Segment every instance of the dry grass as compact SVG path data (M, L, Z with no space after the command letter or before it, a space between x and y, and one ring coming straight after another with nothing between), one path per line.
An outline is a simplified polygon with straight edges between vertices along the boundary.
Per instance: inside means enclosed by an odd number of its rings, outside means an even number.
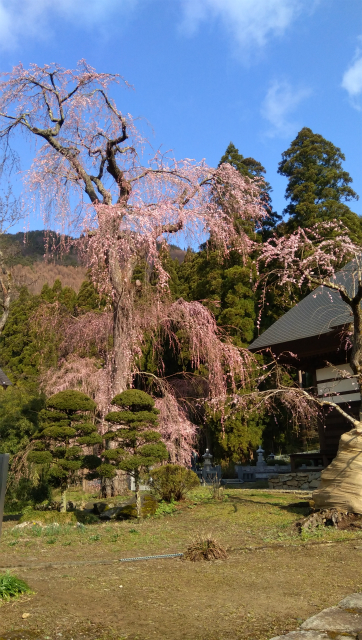
M199 535L192 542L188 547L184 555L184 559L194 562L198 561L225 560L228 558L227 553L223 546L219 543L210 535L205 536Z

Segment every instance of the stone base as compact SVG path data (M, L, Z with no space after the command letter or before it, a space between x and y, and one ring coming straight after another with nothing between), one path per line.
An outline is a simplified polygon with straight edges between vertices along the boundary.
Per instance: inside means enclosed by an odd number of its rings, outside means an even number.
M313 490L317 488L320 482L321 472L303 472L297 473L282 474L269 478L269 488L274 489L299 490Z

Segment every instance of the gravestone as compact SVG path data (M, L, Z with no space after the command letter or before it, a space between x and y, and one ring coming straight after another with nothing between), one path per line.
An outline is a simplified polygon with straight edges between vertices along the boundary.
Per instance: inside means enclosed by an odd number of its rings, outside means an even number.
M0 537L1 535L2 524L3 518L4 506L6 486L7 481L8 469L9 458L9 454L0 454Z

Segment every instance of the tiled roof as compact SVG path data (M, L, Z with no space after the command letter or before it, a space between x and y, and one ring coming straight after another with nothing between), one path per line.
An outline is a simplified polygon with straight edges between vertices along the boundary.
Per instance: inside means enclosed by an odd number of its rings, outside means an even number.
M12 385L11 381L9 379L1 369L0 370L0 386L6 387Z
M318 287L274 323L250 345L249 349L255 350L271 346L327 333L334 328L351 322L353 318L349 306L343 302L338 292L324 287ZM350 262L340 271L336 274L335 281L339 284L343 283L350 294L354 293L357 276L355 262Z

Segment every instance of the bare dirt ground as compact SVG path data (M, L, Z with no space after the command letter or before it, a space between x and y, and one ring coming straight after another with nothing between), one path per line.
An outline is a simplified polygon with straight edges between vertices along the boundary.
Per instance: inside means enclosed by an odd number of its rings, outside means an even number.
M14 522L6 522L0 549L0 573L6 567L13 567L12 572L28 582L35 594L0 605L0 639L79 640L150 640L156 638L180 640L264 640L295 628L305 619L321 609L334 604L351 592L362 591L362 534L327 530L302 538L296 534L294 523L306 509L297 504L301 497L272 495L265 492L234 490L218 502L200 497L184 505L176 515L149 519L140 524L115 523L90 526L81 532L68 528L51 537L42 534L14 533ZM191 535L202 530L216 536L229 550L229 560L195 563L174 559L119 563L117 558L183 551ZM92 561L99 564L79 564Z

